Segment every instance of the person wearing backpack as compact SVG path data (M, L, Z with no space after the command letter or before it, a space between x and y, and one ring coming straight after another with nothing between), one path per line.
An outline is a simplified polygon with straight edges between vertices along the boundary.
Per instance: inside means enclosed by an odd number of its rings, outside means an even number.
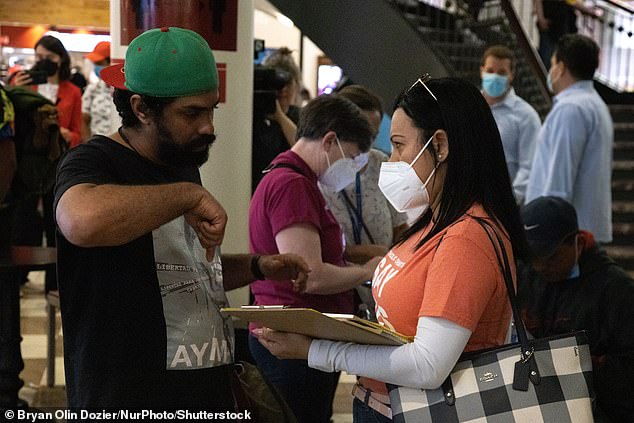
M57 108L48 100L39 94L25 87L14 87L5 91L15 110L15 155L17 165L5 203L12 209L11 216L10 240L12 245L25 245L38 246L42 244L42 233L46 232L46 246L55 246L55 227L52 210L52 196L56 165L67 144L61 136ZM46 291L56 288L54 272L47 272ZM41 202L42 213L38 210ZM26 274L22 280L26 281Z
M0 85L0 256L7 252L10 242L10 234L11 210L4 202L6 196L9 191L10 187L17 165L14 141L14 109L10 100L3 87Z

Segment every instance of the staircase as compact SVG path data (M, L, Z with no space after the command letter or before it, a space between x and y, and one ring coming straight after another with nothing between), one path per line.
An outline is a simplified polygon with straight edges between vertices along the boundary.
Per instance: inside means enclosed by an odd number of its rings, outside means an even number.
M630 273L634 273L634 104L609 105L614 123L615 133L613 177L612 183L613 205L613 243L605 247L609 254Z
M526 100L536 109L543 119L551 108L551 100L545 85L546 73L520 22L510 0L487 0L476 21L467 11L465 0L348 0L344 6L337 0L322 0L318 2L307 0L270 0L277 8L294 21L297 26L329 55L335 63L343 67L354 81L372 87L383 98L384 104L391 104L395 94L423 71L427 71L434 77L450 76L461 77L479 86L481 57L487 47L494 44L504 44L516 53L517 67L513 85L517 94ZM610 106L615 128L614 163L612 188L613 192L613 243L605 247L609 254L634 275L634 101L632 94L616 92L601 84L595 84L607 103L619 103Z
M487 1L476 22L467 12L462 2L453 3L434 0L388 0L418 32L422 41L432 49L437 57L445 66L449 75L458 77L471 81L475 86L480 86L480 69L482 56L487 47L501 43L516 52L517 64L513 85L517 94L528 101L538 112L543 119L551 108L551 100L545 86L545 71L523 32L513 8L508 0L495 0Z

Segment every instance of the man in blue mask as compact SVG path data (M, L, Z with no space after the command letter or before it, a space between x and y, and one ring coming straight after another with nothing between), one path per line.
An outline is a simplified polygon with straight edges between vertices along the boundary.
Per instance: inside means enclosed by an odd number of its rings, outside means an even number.
M518 204L523 203L535 147L541 124L539 116L532 106L515 94L512 84L515 70L515 59L512 52L506 47L501 45L497 45L488 48L484 53L480 70L482 81L482 93L485 99L490 106L498 127L503 145L506 161L514 192Z
M92 136L99 134L104 135L109 135L115 133L121 124L121 120L114 105L112 97L113 89L103 82L100 77L100 71L105 67L110 65L110 42L104 41L98 43L92 52L85 56L92 62L94 75L90 75L93 81L86 89L82 97L82 139L86 140Z
M587 331L593 363L593 379L596 396L595 422L630 422L634 413L634 386L631 382L634 376L634 281L621 267L617 265L595 241L592 233L579 229L576 212L571 204L559 197L539 197L522 208L521 213L526 235L533 254L532 266L523 266L518 287L518 298L524 322L530 333L536 337L546 337L579 330Z

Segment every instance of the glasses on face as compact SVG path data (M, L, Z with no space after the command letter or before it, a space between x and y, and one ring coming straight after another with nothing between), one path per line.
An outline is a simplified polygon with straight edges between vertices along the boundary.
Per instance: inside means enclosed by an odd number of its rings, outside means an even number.
M436 101L438 101L437 97L431 91L425 83L432 79L429 73L425 73L422 75L407 89L406 94L409 94L412 89L418 84L422 85L427 91L434 99Z

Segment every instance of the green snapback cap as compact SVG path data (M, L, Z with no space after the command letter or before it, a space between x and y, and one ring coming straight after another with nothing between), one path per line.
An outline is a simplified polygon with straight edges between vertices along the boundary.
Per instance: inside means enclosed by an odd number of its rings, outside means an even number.
M126 53L125 63L112 65L103 69L100 74L101 79L108 84L117 88L130 90L136 93L157 97L180 97L201 94L218 88L218 73L213 53L207 42L197 32L177 27L149 29L131 41Z

